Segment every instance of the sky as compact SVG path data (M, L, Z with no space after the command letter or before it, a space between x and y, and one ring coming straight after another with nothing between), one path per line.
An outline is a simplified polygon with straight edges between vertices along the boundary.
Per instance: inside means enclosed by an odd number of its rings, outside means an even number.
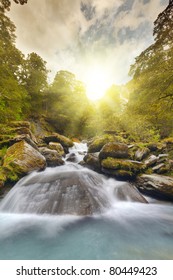
M76 75L77 79L87 82L93 71L100 73L100 80L104 79L111 84L125 84L129 79L128 73L131 64L133 63L136 56L153 42L153 23L159 14L168 4L169 0L28 0L28 4L22 6L13 4L9 13L10 17L17 27L16 33L17 37L16 45L25 54L35 52L41 56L47 63L47 67L51 70L50 77L50 82L58 70L66 70L70 71Z

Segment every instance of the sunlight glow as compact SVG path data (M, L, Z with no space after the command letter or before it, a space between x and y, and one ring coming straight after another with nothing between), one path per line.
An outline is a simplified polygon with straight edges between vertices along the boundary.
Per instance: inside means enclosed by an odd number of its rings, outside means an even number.
M85 76L85 80L86 88L86 93L89 99L93 100L94 101L99 99L103 97L106 91L111 85L112 84L109 76L107 71L103 69L103 68L99 66L94 66L96 67L91 67L87 72Z

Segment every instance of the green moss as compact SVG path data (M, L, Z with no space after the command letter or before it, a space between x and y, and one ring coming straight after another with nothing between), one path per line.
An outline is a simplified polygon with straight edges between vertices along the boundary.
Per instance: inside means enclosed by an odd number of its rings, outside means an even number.
M145 165L135 162L127 160L117 159L109 157L105 159L101 162L102 167L109 169L120 170L128 171L137 174L135 173L139 173L145 169Z
M104 146L101 151L100 150L99 157L100 161L109 157L114 158L128 158L129 154L128 156L128 146L126 144L115 142L110 142L105 145Z
M5 171L1 166L0 168L0 181L1 181L5 182L6 180L6 175Z
M104 134L106 135L98 136L95 138L94 139L89 146L89 148L88 152L91 153L99 152L105 144L110 143L108 142L113 142L126 143L126 141L123 137L114 135Z
M171 144L173 144L173 137L168 137L170 138L166 138L162 140L162 143Z

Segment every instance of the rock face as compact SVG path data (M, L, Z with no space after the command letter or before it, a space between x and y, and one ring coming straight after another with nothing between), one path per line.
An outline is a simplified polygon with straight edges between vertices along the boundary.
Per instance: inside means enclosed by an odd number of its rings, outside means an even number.
M115 142L111 142L109 143L104 145L101 151L100 150L99 159L101 160L105 159L109 157L116 158L128 158L128 146L125 144Z
M13 176L19 178L29 172L36 170L41 170L45 168L46 166L46 161L44 157L36 150L26 142L25 141L21 141L9 147L4 157L3 164L3 168L9 171L10 172L12 172Z
M144 174L137 179L137 186L140 191L148 195L163 199L173 200L173 178L171 177L154 174L150 175L146 175Z
M48 167L53 167L63 165L65 163L60 156L56 150L52 150L45 147L41 147L40 149L39 147L39 152L45 157L46 161Z

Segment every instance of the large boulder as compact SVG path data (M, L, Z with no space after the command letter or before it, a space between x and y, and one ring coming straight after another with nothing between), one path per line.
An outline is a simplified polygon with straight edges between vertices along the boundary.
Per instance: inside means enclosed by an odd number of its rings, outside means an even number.
M7 178L17 181L19 178L32 171L37 170L43 170L46 166L46 162L45 157L42 156L39 152L26 142L22 140L22 141L16 143L9 148L8 148L3 160L3 170L6 170L7 174Z
M145 165L140 162L136 161L121 159L117 159L109 157L101 161L102 171L106 174L114 176L120 179L125 179L123 180L130 179L131 179L135 177L145 169Z
M45 147L40 147L39 150L40 153L45 157L46 161L48 167L53 167L63 165L65 163L59 154L56 150L52 150Z
M46 136L43 138L43 141L47 144L49 144L51 142L56 142L61 144L64 148L68 148L73 146L73 141L66 137L57 133L53 133L52 135Z
M149 175L145 175L145 174L137 178L137 186L140 191L148 195L159 198L164 199L173 200L173 177L171 177L155 174Z
M7 210L14 213L15 211L23 213L54 214L85 215L89 215L101 212L103 207L108 204L107 199L104 194L100 191L103 181L102 177L98 174L88 170L75 169L72 167L67 171L63 166L56 169L56 168L50 172L46 171L42 173L37 173L32 176L29 175L26 177L14 187L20 194L20 200L16 202L16 197L13 192L6 197L6 200L3 205L3 211Z
M113 141L120 142L125 143L123 142L127 141L120 136L107 134L103 134L105 135L95 137L89 144L88 152L91 153L93 153L100 152L100 151L103 147L106 144L110 142L115 142Z
M36 214L82 215L80 216L102 213L105 208L109 209L113 202L116 202L120 200L129 201L146 202L136 189L128 184L122 183L107 179L106 177L93 171L74 165L69 165L68 171L66 166L63 166L42 172L38 172L33 174L30 174L17 183L13 190L7 194L1 207L1 211L6 211L14 213L38 213ZM20 193L20 199L16 201L16 193ZM112 198L110 202L110 192L108 192L107 187L111 190Z
M99 154L99 159L101 160L105 159L109 157L114 158L128 158L128 146L126 144L115 142L111 142L109 143L104 145Z

